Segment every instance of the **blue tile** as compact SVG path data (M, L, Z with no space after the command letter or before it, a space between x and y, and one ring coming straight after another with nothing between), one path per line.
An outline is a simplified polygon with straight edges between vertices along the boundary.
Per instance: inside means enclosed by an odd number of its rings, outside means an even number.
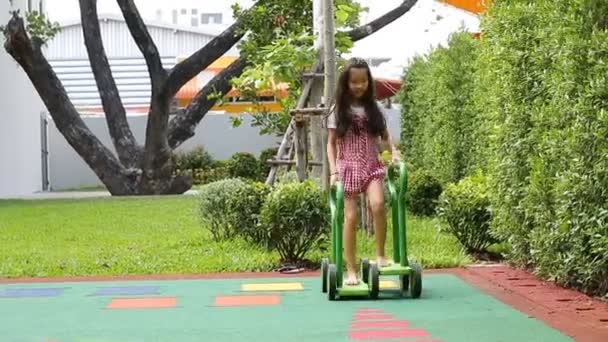
M158 286L120 286L118 287L104 287L98 288L97 292L94 293L93 296L106 296L129 295L129 296L136 295L152 295L161 294Z
M0 298L20 298L43 297L53 297L63 295L65 288L17 288L15 289L6 289L0 294Z

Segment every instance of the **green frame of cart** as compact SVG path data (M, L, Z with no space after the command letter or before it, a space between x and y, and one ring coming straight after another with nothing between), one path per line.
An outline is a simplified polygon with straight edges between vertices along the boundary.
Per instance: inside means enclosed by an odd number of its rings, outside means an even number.
M422 289L422 268L417 262L408 260L407 249L407 237L405 196L407 189L407 168L404 162L389 164L388 169L388 176L386 180L390 197L390 202L393 233L393 264L380 268L376 263L367 259L361 259L360 266L360 280L357 285L349 285L343 284L343 258L342 253L343 245L344 207L344 191L342 182L338 182L331 187L329 197L331 216L331 241L332 250L330 258L323 258L321 266L322 292L328 294L328 299L333 300L344 297L368 297L374 299L378 298L380 291L379 284L381 276L398 276L401 294L404 295L409 292L412 298L420 298Z

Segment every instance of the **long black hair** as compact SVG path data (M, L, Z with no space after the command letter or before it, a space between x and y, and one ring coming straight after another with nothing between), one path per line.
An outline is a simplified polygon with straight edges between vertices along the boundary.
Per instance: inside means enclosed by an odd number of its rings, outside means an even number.
M360 68L366 70L368 81L368 86L363 95L361 101L366 113L368 121L368 131L374 136L381 136L384 132L386 128L386 122L383 114L375 100L375 87L370 68L367 62L360 58L351 58L348 63L340 75L336 89L334 110L336 118L336 131L339 137L343 137L349 129L352 123L352 118L351 107L353 100L349 87L350 77L350 70L354 68Z

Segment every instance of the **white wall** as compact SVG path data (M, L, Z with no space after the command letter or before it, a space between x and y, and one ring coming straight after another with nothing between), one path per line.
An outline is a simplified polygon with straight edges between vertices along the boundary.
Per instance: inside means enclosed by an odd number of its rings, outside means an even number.
M251 127L252 115L242 115L243 123L239 128L232 128L230 121L231 116L223 114L207 114L201 123L197 126L195 136L185 142L178 150L187 151L202 145L215 159L224 160L230 158L235 152L248 152L257 156L265 148L278 146L282 137L278 137L259 134L259 128ZM49 126L49 150L50 186L52 190L58 191L78 188L98 186L102 184L94 173L66 141L56 128L51 120ZM108 131L105 117L98 117L84 116L84 121L91 130L110 150L114 151ZM143 143L145 139L145 131L148 117L131 115L128 119L129 124L138 142ZM389 131L394 140L399 140L400 128L400 111L397 107L393 109L386 109Z
M3 47L4 39L0 45L0 198L10 197L28 194L41 190L42 186L41 166L40 115L44 108L42 103L26 75ZM0 1L0 25L5 25L9 19L9 1ZM25 8L26 0L13 0L13 7L21 6L21 14ZM32 1L35 7L39 1Z
M230 115L220 114L207 114L201 123L197 126L195 136L185 142L178 150L187 151L202 145L215 159L222 160L229 159L235 152L248 152L258 156L263 149L276 146L280 143L281 138L267 135L261 136L258 128L251 127L252 116L248 115L241 116L243 120L242 126L235 128L231 127ZM62 190L102 185L99 179L83 160L65 140L52 121L49 121L49 150L50 186L52 190ZM114 150L109 134L105 118L100 116L96 117L86 116L82 118L89 128L110 150ZM147 116L141 115L130 115L127 120L138 142L144 144Z

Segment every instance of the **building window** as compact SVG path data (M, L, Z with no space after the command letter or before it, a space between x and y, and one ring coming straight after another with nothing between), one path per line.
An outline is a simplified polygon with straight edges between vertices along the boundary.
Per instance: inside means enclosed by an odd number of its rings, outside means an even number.
M27 3L27 12L33 11L32 10L33 6L32 4L32 0L28 0Z
M39 9L39 13L44 13L44 2L43 0L39 0L38 5Z
M198 10L196 9L192 9L191 11L192 15L191 20L191 26L196 27L200 26L199 25L198 16Z
M178 12L175 8L172 12L172 21L174 25L177 25L178 23Z
M204 24L221 24L222 22L222 14L220 13L202 13L201 16L201 23Z

